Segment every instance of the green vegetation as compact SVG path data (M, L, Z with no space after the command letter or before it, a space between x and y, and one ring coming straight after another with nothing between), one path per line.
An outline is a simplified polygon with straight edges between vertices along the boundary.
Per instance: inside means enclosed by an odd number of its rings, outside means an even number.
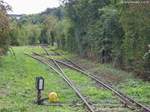
M82 63L83 66L87 67L88 70L93 73L103 81L108 83L112 85L115 88L120 91L121 91L130 97L136 100L137 101L142 103L148 106L149 104L150 106L150 99L149 101L150 93L150 83L137 78L134 75L134 73L130 73L115 69L112 65L104 64L95 63L91 64L93 62L83 59L79 61L78 62L78 63ZM74 60L79 60L77 59L76 59ZM88 65L90 66L87 66Z
M53 8L55 9L47 9L46 11L39 13L41 14L26 15L22 15L19 20L13 16L10 15L12 19L11 20L11 26L10 37L11 45L21 45L19 46L26 45L33 45L41 43L42 44L49 44L53 45L55 41L55 31L54 33L56 26L55 28L58 19L61 19L61 15L60 11L62 11L58 8Z
M146 83L140 80L136 79L137 80L133 79L129 79L131 80L125 80L123 84L122 82L119 86L118 84L118 88L122 90L123 92L127 94L133 98L137 101L142 103L148 106L149 105L150 105L149 97L150 97L149 91L150 89L150 83L146 82Z
M19 20L17 20L13 19L11 23L11 28L10 35L11 39L10 42L11 40L11 45L18 45L16 46L21 45L19 46L24 45L33 45L37 43L39 43L39 38L41 37L41 33L42 25L40 24L34 24L32 20L28 19L31 17L26 18L26 16L24 16Z
M150 105L149 96L150 98L150 83L142 80L135 77L133 73L129 73L124 71L115 69L112 65L108 64L105 64L95 63L91 61L86 59L82 59L74 55L71 56L70 54L65 52L61 51L64 55L61 58L57 56L53 56L54 59L61 59L70 57L72 59L77 63L80 63L80 65L87 69L88 69L89 72L93 73L102 80L102 81L110 84L115 88L120 91L121 91L130 97L143 104L148 105L146 106ZM81 87L81 92L82 92L88 96L90 96L91 100L102 104L108 101L110 101L112 103L113 99L112 95L110 92L98 87L98 88L96 87L97 85L96 83L92 81L82 74L79 73L69 69L65 69L67 75L77 84L80 89ZM85 87L86 85L86 89ZM95 85L95 88L94 86Z
M71 79L73 80L75 84L77 84L79 88L80 88L82 93L87 96L90 97L88 98L94 101L92 102L98 102L96 103L101 102L103 101L100 101L103 100L111 100L109 101L113 102L113 97L111 93L111 92L108 91L102 88L98 88L95 86L95 82L94 82L82 74L79 73L75 71L69 69L65 69L65 72L70 78ZM103 102L104 103L105 103L104 101Z
M30 112L32 109L32 112L41 112L50 111L54 112L58 111L65 112L76 112L74 111L84 112L83 105L74 107L71 106L73 102L80 102L79 98L76 95L61 78L54 72L50 70L45 66L34 60L24 55L23 53L26 52L30 53L31 50L37 51L41 52L42 50L40 48L36 48L20 47L21 48L16 47L14 49L17 57L15 58L12 56L5 56L1 62L0 71L1 76L0 87L0 112ZM48 96L48 92L50 92L54 91L58 93L60 100L64 105L63 107L54 107L42 106L38 106L34 104L34 100L36 99L35 80L36 75L37 76L43 76L45 79L45 90L43 93L43 97L47 97Z
M63 54L63 56L53 55L52 58L62 60L65 58L70 58L84 66L89 71L95 74L105 82L110 84L119 90L120 90L136 100L146 105L150 105L150 83L141 79L144 79L150 81L150 34L149 36L150 28L150 3L145 2L141 4L140 2L135 4L129 3L127 4L123 2L124 0L105 0L61 0L63 4L57 8L49 8L39 14L27 15L22 15L19 19L14 16L8 15L7 11L11 10L10 6L2 0L0 0L0 80L0 112L31 112L44 112L48 111L59 112L84 112L83 104L76 95L60 77L46 66L26 56L24 53L32 53L32 51L44 54L44 50L34 45L41 44L47 44L49 48L49 53L53 54L52 50ZM84 95L88 96L88 100L97 104L115 103L119 104L118 101L114 100L115 98L109 91L100 87L94 82L92 80L81 74L72 70L64 68L67 75L81 90ZM60 97L60 101L65 105L61 107L56 107L38 106L33 103L36 97L36 92L34 84L35 80L35 77L41 75L46 79L46 86L43 94L44 98L48 96L48 92L52 91L56 91ZM16 57L11 56L8 51L10 46L26 46L30 45L33 47L14 47ZM140 75L140 79L136 77ZM74 108L73 104L77 104Z
M9 5L0 0L0 55L4 54L8 50L9 40L9 29L10 31L9 24L9 19L7 15L7 11L11 9L10 8Z
M114 67L119 68L126 70L133 71L144 79L149 80L150 71L149 66L150 65L149 46L150 41L148 33L150 29L149 24L150 24L149 15L150 10L149 8L150 4L145 2L144 6L140 1L136 4L127 4L122 1L118 0L104 0L100 1L94 0L75 0L62 0L63 5L57 8L49 8L42 12L38 14L28 15L22 15L20 19L13 17L12 18L10 23L7 16L8 6L4 3L0 1L0 6L5 8L0 8L2 10L0 16L0 21L2 25L0 27L0 49L1 53L7 50L9 44L14 45L27 45L44 44L48 44L67 51L76 53L80 56L92 59L102 63L111 63Z
M51 70L46 66L24 55L24 51L25 52L30 54L32 50L33 51L43 53L43 49L36 47L14 47L15 52L17 57L16 58L10 55L3 57L1 62L0 69L1 78L0 85L0 111L3 112L17 111L20 112L30 112L31 110L34 112L41 112L50 111L57 112L55 111L70 112L74 112L76 111L81 112L85 111L82 104L80 100L68 85L64 82L62 78L55 73L55 72ZM77 87L79 87L82 94L87 96L88 100L96 105L100 105L100 108L104 108L108 105L119 105L119 103L113 95L112 97L112 93L100 87L96 86L97 84L93 81L82 74L72 70L64 68L67 75L74 82ZM98 65L94 65L103 71L99 72L107 72L111 73L115 77L119 76L123 77L120 83L117 84L117 88L121 89L124 92L138 101L148 106L150 103L148 99L149 97L149 90L150 85L148 82L146 83L140 80L135 79L131 73L129 76L125 72L116 70L109 65L96 64ZM49 92L53 91L57 92L59 96L60 102L62 102L64 106L60 107L37 106L32 102L36 100L35 80L35 76L43 76L45 79L45 90L43 93L43 97L47 97ZM71 57L70 54L65 52L63 57L52 56L56 59L58 58L62 59L65 57ZM86 64L91 63L91 62L84 59L82 62ZM73 106L73 104L77 104L77 106ZM128 109L125 111L130 112ZM130 80L128 80L129 78L130 76Z
M73 51L77 53L81 56L90 58L95 60L96 59L102 63L112 63L116 67L134 71L138 74L142 76L147 80L149 79L149 73L150 69L147 69L149 64L149 60L144 60L143 58L145 53L148 52L148 45L150 42L149 37L146 32L149 30L149 26L150 22L148 18L149 18L149 4L126 4L118 0L107 0L103 1L91 0L81 0L83 1L78 0L74 1L75 0L64 0L65 4L64 8L66 13L66 14L62 23L65 29L62 35L61 33L61 38L59 43L62 43L61 48L69 51ZM144 63L148 61L147 65ZM65 25L64 23L65 20Z
M150 24L149 15L149 2L143 6L143 4L126 4L118 0L104 0L100 1L94 0L63 0L63 5L57 8L48 9L38 14L28 15L22 15L21 19L12 18L11 26L10 39L12 45L32 45L41 43L42 44L48 44L54 46L54 45L61 49L76 53L80 56L92 59L102 63L111 63L114 67L132 71L136 72L138 75L147 80L149 80L149 58L144 58L145 55L149 56L148 50L150 41L148 33L150 29L149 24Z

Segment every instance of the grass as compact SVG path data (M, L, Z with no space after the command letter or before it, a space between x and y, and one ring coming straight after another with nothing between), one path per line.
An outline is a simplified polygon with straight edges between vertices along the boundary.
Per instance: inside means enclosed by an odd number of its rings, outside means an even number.
M73 112L77 111L79 112L83 112L85 111L82 106L73 107L70 105L74 102L79 102L80 100L72 90L68 88L68 86L57 74L50 70L44 65L24 55L23 53L26 52L30 53L33 49L33 48L27 47L15 47L14 50L16 54L16 59L12 56L11 55L5 56L1 59L0 72L0 112L49 112L47 111L56 112ZM43 97L47 97L49 92L50 92L54 91L58 93L60 101L65 105L62 107L54 107L42 106L38 106L33 103L36 98L35 81L35 77L37 77L38 76L43 76L45 79L45 90L43 93ZM42 52L40 48L35 48L34 47L34 51Z
M113 68L112 65L96 63L96 64L92 65L95 67L90 67L89 70L90 71L94 73L96 71L97 76L99 76L104 82L108 82L109 83L115 88L121 91L132 98L141 103L149 107L150 105L150 82L142 81L144 80L136 78L134 74L133 73L129 73L124 71ZM87 64L85 65L90 65L91 61L83 59L82 62L83 63Z
M139 102L149 107L150 105L150 82L146 82L140 79L136 78L134 74L132 73L127 72L117 69L115 69L112 65L108 64L102 64L95 62L90 61L92 60L83 59L74 55L72 55L68 53L65 52L63 56L63 58L68 58L68 57L72 59L77 63L79 63L82 65L89 71L96 74L99 77L105 82L109 83L117 89L121 91L134 99ZM99 95L99 96L94 97L94 99L98 98L101 99L101 97L104 98L106 97L103 97L103 92L109 99L110 94L105 91L100 89L98 90L95 88L91 88L93 89L88 88L88 89L85 93L90 94L90 91L92 91L91 93L95 94L95 91L98 91ZM76 78L75 79L76 81L77 79L77 83L80 84L81 84L82 80L84 80L86 79L82 79L81 74L79 79L78 76L76 76L79 73L75 73L72 71L67 70L68 72L66 73L71 74L76 74L76 75L70 75L71 78ZM87 81L82 81L86 84L88 84L88 82L92 82L88 80L88 81L86 80ZM61 52L63 52L62 50Z
M123 92L127 94L133 98L137 101L142 103L148 106L150 106L150 84L149 82L145 82L141 80L137 79L136 80L134 79L129 79L124 83L122 83L118 85L118 88L122 90Z
M81 93L85 96L86 96L85 98L90 102L94 104L97 109L99 109L99 111L104 111L113 112L111 111L120 112L134 112L132 111L131 110L127 108L123 108L122 105L121 105L119 100L117 100L117 99L110 91L98 86L97 85L96 83L86 76L82 74L81 74L78 72L71 70L67 68L64 68L64 70L66 74L73 82L79 89ZM122 108L122 110L120 110L118 109Z
M50 112L84 112L86 111L81 101L67 84L63 81L61 77L44 65L24 55L24 52L31 54L33 50L34 51L40 53L44 53L43 49L36 47L13 47L16 54L16 58L10 55L5 56L1 58L0 62L0 112ZM110 82L117 81L114 83L112 83L115 88L117 88L135 99L140 102L146 105L150 105L150 82L145 82L141 80L134 77L132 73L128 73L121 70L114 69L111 65L103 65L98 63L94 63L89 60L78 58L77 61L85 65L89 71L94 72L96 71L101 78L105 77L109 78ZM83 95L87 96L86 98L91 102L102 105L111 104L120 104L116 99L111 92L100 87L98 87L96 83L82 74L67 68L64 68L65 72L69 78L73 81L80 90ZM45 89L43 92L43 97L47 97L49 92L57 92L60 100L64 106L60 107L56 107L40 106L34 104L33 102L36 98L35 81L35 77L42 76L45 78ZM61 56L53 56L54 59L60 59L76 57L75 55L70 53L61 51L65 55ZM51 50L56 48L50 48L49 52L53 52ZM113 79L109 77L117 77L117 79ZM74 107L73 104L78 104ZM129 110L124 111L129 112Z
M86 76L75 71L69 69L65 69L65 72L68 77L73 80L73 81L78 87L79 88L80 88L81 93L82 93L87 96L89 97L89 99L91 102L100 103L102 104L103 103L105 104L107 100L112 101L109 103L117 103L115 99L114 101L114 97L113 94L109 91L99 87L96 87L96 83L90 79Z

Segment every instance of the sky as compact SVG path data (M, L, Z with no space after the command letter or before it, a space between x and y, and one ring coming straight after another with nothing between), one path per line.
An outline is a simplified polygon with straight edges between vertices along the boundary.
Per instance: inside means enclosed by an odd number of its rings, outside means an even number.
M60 4L60 0L3 0L6 2L12 7L13 12L8 12L11 14L33 14L41 12L48 8L58 7Z

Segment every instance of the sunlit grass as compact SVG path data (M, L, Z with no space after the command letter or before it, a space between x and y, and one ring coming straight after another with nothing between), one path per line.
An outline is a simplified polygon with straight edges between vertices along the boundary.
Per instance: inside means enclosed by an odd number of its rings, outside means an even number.
M15 50L16 57L9 55L2 57L0 65L0 112L30 112L32 109L32 112L45 112L49 111L54 112L85 112L83 105L79 106L72 106L73 102L82 102L76 95L70 87L63 81L61 77L57 75L54 71L51 70L46 66L24 55L24 52L30 54L33 52L31 51L37 52L43 54L44 50L40 47L14 47L14 52ZM81 59L82 63L94 66L90 68L90 71L98 71L103 74L107 74L120 77L121 81L114 86L117 88L138 101L146 105L150 104L149 96L150 98L150 83L137 79L132 76L132 73L128 73L121 70L114 69L111 65L104 65L96 63L96 65L89 60ZM80 90L83 95L91 102L103 105L111 103L118 103L111 92L100 87L93 81L89 78L80 73L73 70L64 68L67 75L75 84ZM45 79L45 90L43 93L43 97L47 97L49 92L53 91L57 92L60 100L64 105L63 107L57 107L37 106L32 102L36 100L35 79L38 76L43 76ZM76 56L65 51L62 56L52 56L56 59L72 58ZM51 49L49 52L52 53Z
M92 66L88 68L88 71L93 72L97 71L99 75L98 76L102 77L104 82L111 82L112 86L117 89L121 91L130 97L141 103L145 105L150 105L150 99L149 101L150 95L150 83L148 82L146 82L140 79L136 78L134 74L130 72L126 72L122 70L114 68L111 64L102 64L94 62L94 64L91 60L80 58L75 58L78 59L81 64L87 66ZM84 77L81 77L84 75L67 69L66 72L67 74L71 74L69 76L75 80L76 80L76 83L80 85L81 88L83 84L83 89L86 84L87 84L87 87L85 91L84 92L95 98L91 98L95 100L98 99L102 99L106 97L110 98L109 97L111 96L110 92L108 92L102 89L98 89L94 87L94 88L88 85L91 84L91 80L88 79ZM77 55L71 54L69 58L74 59L75 56ZM112 77L114 78L113 80L110 78L108 77ZM67 53L63 53L68 55L70 55ZM108 80L104 80L106 78L108 78ZM90 95L91 94L95 94L96 95ZM97 94L94 93L98 93L98 97ZM63 52L62 50L61 52ZM107 95L104 95L105 94Z
M101 101L101 105L103 103L105 104L106 102L104 101L111 100L109 101L113 102L117 100L114 100L114 96L112 94L109 90L106 90L101 87L97 87L96 84L96 83L86 76L80 73L69 69L65 69L65 72L68 77L73 80L73 81L77 86L83 94L83 95L88 96L90 101L93 102L100 103Z
M73 104L71 103L75 101L80 101L80 100L68 85L63 81L61 77L60 77L54 72L44 65L24 55L24 52L29 53L33 50L39 52L44 52L40 49L42 48L21 47L15 47L14 50L16 54L16 58L10 55L6 56L3 57L1 61L0 72L0 112L49 112L47 111L54 112L74 112L76 111L83 112L85 111L82 106L73 107L69 106ZM35 81L35 77L37 77L38 76L43 76L45 79L45 89L43 93L43 97L47 97L48 93L53 91L57 92L60 100L64 105L63 107L54 107L42 106L38 106L33 103L34 102L36 98Z

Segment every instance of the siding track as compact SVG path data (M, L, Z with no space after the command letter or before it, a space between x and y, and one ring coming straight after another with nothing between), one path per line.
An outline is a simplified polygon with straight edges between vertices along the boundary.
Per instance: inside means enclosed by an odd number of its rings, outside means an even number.
M65 73L62 68L61 68L59 64L60 64L69 68L76 71L81 73L90 78L96 82L102 87L112 92L116 96L117 96L120 101L126 106L124 107L127 107L131 109L138 110L138 112L150 112L150 108L149 108L145 106L140 103L136 102L135 100L131 98L119 91L115 89L109 85L100 80L99 78L88 72L83 68L72 61L73 60L67 59L65 58L66 61L62 61L53 59L52 57L48 58L40 54L34 52L33 55L31 55L25 54L47 65L58 74L65 80L68 84L76 93L81 99L87 107L90 112L95 112L93 108L93 105L92 107L90 103L89 105L89 103L81 93L80 94L79 88L77 88ZM48 51L43 47L42 47L46 53L48 55L49 55ZM54 68L51 64L52 61L55 66ZM60 53L59 55L61 55Z

